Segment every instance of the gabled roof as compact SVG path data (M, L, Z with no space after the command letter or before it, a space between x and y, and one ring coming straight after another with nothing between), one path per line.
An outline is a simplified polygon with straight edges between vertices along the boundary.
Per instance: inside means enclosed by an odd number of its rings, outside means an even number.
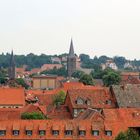
M91 89L87 88L88 89L76 89L68 90L67 96L71 97L70 98L71 103L73 108L114 108L115 106L114 101L113 103L113 98L112 98L110 93L109 90L110 89L103 88L99 88L95 89L97 88L92 89L91 87ZM84 103L85 104L81 104L79 106L76 102L79 97L82 99L83 99ZM106 104L107 99L108 100L111 100L112 102L112 104L110 105ZM88 99L92 99L90 101L90 105L87 105L86 102Z

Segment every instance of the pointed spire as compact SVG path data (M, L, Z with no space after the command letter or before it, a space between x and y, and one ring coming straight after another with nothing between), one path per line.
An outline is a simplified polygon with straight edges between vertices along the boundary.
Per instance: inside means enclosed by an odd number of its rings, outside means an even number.
M11 54L10 65L13 66L15 66L15 62L13 50L12 49Z
M71 39L70 48L69 53L69 57L75 57L74 50L72 37Z

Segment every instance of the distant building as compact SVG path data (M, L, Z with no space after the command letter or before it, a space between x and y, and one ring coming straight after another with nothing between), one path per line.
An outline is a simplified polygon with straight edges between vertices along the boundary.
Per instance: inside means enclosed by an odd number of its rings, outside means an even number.
M52 63L56 64L55 63L61 64L61 59L58 57L52 57L52 59L51 57Z
M15 65L15 61L13 52L12 50L11 54L9 66L8 73L10 81L11 80L15 79L16 75Z
M62 64L44 64L43 66L42 64L41 71L45 71L55 69L53 68L59 69L63 67Z
M106 60L108 61L104 64L101 64L101 66L103 70L107 68L110 68L114 70L118 70L118 68L116 64L114 64L116 63L112 61L114 60Z
M127 69L127 68L134 69L133 65L129 62L128 62L124 64L124 68Z
M73 43L72 39L71 41L69 53L67 59L67 69L68 77L71 77L72 75L76 70L76 57L74 53Z
M54 89L60 86L59 84L58 77L54 75L42 75L38 76L34 76L32 81L32 85L33 89Z

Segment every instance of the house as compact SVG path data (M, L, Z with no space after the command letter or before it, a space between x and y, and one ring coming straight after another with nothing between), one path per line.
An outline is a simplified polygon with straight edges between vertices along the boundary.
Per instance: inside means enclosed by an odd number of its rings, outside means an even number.
M121 75L121 80L122 78L121 83L124 84L140 84L140 73L138 72L122 72Z
M114 140L117 135L121 132L125 131L129 128L136 130L138 132L140 132L140 109L129 108L127 109L103 109L102 113L92 110L87 111L85 112L89 114L88 116L90 117L86 117L82 116L82 119L78 118L72 120L68 119L62 120L0 120L0 139L6 139L4 140L11 139L51 139L55 140L56 139L71 140L86 139L95 140L99 139L110 140Z
M103 70L107 68L110 68L114 70L118 70L118 68L116 64L114 64L116 63L112 61L114 60L106 60L108 61L104 64L101 64L101 66Z
M74 118L78 117L79 114L89 108L94 109L98 111L102 111L102 109L107 108L115 108L115 104L114 99L108 89L104 88L98 88L100 87L93 89L92 88L82 89L74 89L68 90L66 98L65 103L68 107L73 117Z
M23 108L25 105L25 98L24 89L22 88L11 88L1 87L0 90L0 108Z

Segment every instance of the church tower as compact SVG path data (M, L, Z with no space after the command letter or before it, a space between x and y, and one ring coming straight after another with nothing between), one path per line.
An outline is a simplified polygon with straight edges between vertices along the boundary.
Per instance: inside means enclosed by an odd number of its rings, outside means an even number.
M68 77L71 77L72 75L76 70L76 57L74 53L74 51L73 42L71 38L70 48L69 53L67 59L67 71Z
M13 51L12 49L10 60L8 72L9 78L10 80L14 80L15 78L15 61Z

